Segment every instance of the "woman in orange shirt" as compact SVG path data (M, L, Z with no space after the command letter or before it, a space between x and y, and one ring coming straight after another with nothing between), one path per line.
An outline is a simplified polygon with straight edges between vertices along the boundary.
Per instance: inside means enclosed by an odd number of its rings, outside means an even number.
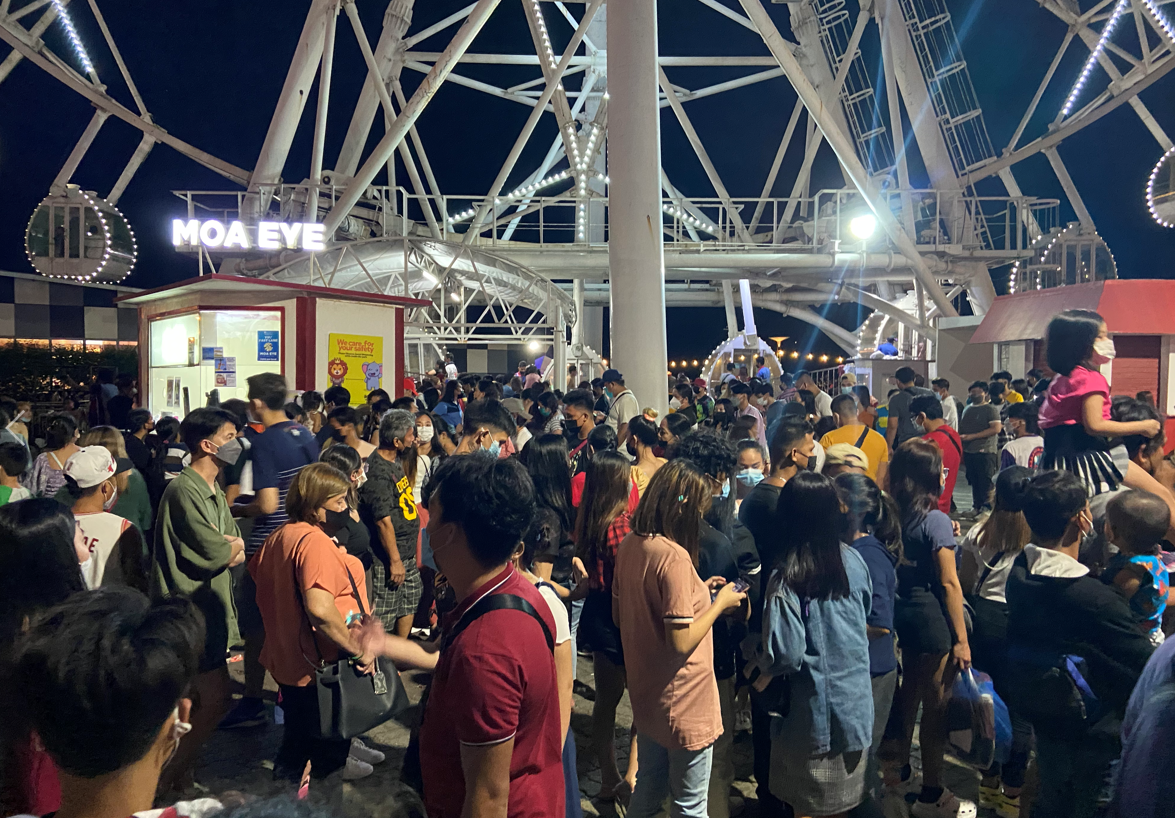
M348 626L348 619L366 607L358 601L366 598L364 569L359 560L349 554L331 537L346 524L349 478L326 462L304 466L289 489L285 505L289 521L269 536L247 566L257 586L257 603L265 626L266 638L260 660L279 685L285 724L283 738L275 762L275 776L298 781L308 759L313 777L320 778L344 767L343 780L354 780L372 774L372 764L383 760L383 754L366 747L358 740L328 740L317 737L319 718L315 671L321 662L335 662L342 656L351 656L355 665L370 667L373 657L364 653Z

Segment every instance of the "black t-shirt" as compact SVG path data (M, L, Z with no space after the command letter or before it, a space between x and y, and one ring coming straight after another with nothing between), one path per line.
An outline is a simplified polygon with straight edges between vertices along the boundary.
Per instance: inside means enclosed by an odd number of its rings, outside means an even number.
M594 411L602 413L606 415L610 405L610 401L606 393L598 398L594 406Z
M133 399L125 395L119 394L109 400L107 404L107 408L109 419L109 425L119 430L126 430L128 425L128 416L133 408Z
M758 631L762 621L762 598L765 585L769 578L777 549L778 533L775 514L781 487L771 485L765 481L759 483L742 502L739 511L739 520L751 533L761 566L757 578L759 587L751 589L758 593L750 593L752 606L750 623L753 630Z
M124 436L124 442L128 458L139 472L144 475L148 473L151 460L151 450L144 441L127 432Z
M373 557L370 534L365 524L360 520L356 520L348 513L346 527L337 532L335 539L345 548L348 554L360 560L365 570L370 569Z
M390 462L375 451L367 460L367 480L359 490L360 514L369 531L373 553L386 564L389 558L380 539L377 522L385 517L391 519L396 538L397 549L401 560L415 559L419 527L418 513L412 488L399 461Z
M713 576L721 576L731 583L740 577L730 541L727 537L708 523L703 521L699 538L697 572L704 582ZM713 640L715 675L719 679L731 678L735 672L735 654L738 644L737 634L738 622L726 616L719 616L713 628Z
M526 537L528 545L534 549L534 559L539 562L548 562L552 564L551 582L562 585L567 585L571 577L572 569L572 560L575 554L575 544L567 530L562 526L559 515L552 509L545 507L539 507Z

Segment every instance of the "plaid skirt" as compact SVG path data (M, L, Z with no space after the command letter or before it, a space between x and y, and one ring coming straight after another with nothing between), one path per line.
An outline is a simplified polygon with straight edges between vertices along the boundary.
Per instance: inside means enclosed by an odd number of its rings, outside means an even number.
M791 805L797 815L825 816L846 812L859 805L866 797L867 750L839 754L809 757L788 749L788 742L772 741L771 756L770 792L781 800Z
M423 592L423 583L415 559L404 559L405 579L400 585L394 588L388 588L388 566L378 557L372 564L372 611L381 621L387 632L393 632L396 621L402 617L415 615Z

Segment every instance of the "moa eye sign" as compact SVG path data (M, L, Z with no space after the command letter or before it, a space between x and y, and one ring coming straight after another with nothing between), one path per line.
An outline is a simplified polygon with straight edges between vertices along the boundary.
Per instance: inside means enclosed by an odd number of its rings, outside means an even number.
M191 247L200 246L213 249L272 250L284 249L310 251L324 251L324 225L315 223L258 222L255 227L249 226L239 220L224 222L218 220L172 219L172 244L177 247Z

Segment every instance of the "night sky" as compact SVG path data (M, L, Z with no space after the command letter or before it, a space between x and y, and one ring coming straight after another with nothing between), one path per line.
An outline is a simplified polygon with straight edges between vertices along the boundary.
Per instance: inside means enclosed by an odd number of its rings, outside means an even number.
M129 0L105 1L101 9L155 121L181 139L245 169L253 167L301 29L309 0L212 1L194 6ZM1171 277L1175 233L1152 222L1145 204L1145 181L1163 151L1127 105L1062 143L1059 150L1124 277ZM23 250L26 223L93 113L90 104L31 65L22 63L0 87L0 269L32 272ZM1066 31L1063 23L1036 4L1022 0L948 1L996 152L1006 145ZM447 83L417 122L443 193L485 193L531 109ZM785 79L780 78L685 105L732 197L758 197L796 96ZM172 190L234 190L233 184L165 146L157 145L119 202L139 240L139 263L126 284L150 288L196 275L195 260L175 253L170 244L170 218L184 213ZM660 0L660 48L662 55L767 55L759 37L692 0ZM337 157L366 69L345 14L339 17L325 167ZM140 132L111 116L72 181L105 196L139 142ZM670 358L703 358L726 336L722 309L671 308L667 320ZM662 110L663 163L673 182L686 196L713 197L712 188L670 109ZM472 46L472 52L534 53L519 1L504 0ZM70 4L76 27L111 95L130 108L134 106L93 18L83 2ZM1088 52L1072 45L1020 145L1041 134L1062 104ZM760 336L793 336L787 347L836 356L840 349L804 323L759 310ZM1062 222L1075 218L1042 153L1014 168L1024 194L1062 199ZM308 174L315 98L311 94L283 178L298 183ZM1175 134L1175 79L1167 76L1142 95L1152 113L1169 134ZM545 115L506 186L508 190L538 164L555 134L555 119ZM460 65L459 73L505 87L534 78L535 67ZM693 89L749 73L748 69L669 68L670 81ZM413 32L463 7L469 0L416 0ZM813 172L813 190L842 185L832 152L823 148ZM876 70L875 87L885 105L876 27L870 24L863 42L865 62ZM358 0L365 27L374 47L387 2ZM787 156L773 195L787 196L802 154L798 139ZM557 55L572 31L551 4L542 3ZM76 68L77 62L58 22L44 37L51 48ZM855 305L830 307L827 315L850 328L858 324ZM1096 68L1079 106L1105 88L1106 76ZM791 37L784 5L767 5L783 35ZM1127 17L1114 39L1127 48L1138 39ZM416 48L442 51L455 27ZM423 75L406 70L402 80L409 96ZM998 180L980 184L980 194L1005 195ZM924 173L912 154L914 185L925 185ZM377 121L368 148L383 134ZM40 11L21 21L28 27ZM997 287L1007 272L996 271ZM570 4L577 17L584 6Z

